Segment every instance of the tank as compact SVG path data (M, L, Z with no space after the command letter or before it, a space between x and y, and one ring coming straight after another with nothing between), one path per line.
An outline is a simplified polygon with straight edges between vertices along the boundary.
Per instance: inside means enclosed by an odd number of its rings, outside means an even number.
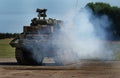
M37 11L38 15L37 17L32 19L31 22L30 26L24 26L23 28L23 32L20 34L10 42L10 45L15 48L15 56L18 63L18 64L27 65L42 65L43 63L43 62L44 57L52 57L55 61L58 64L62 64L59 58L58 58L56 53L57 49L56 49L57 47L53 44L54 40L53 38L53 34L58 33L59 30L62 23L62 21L60 20L58 20L51 18L46 19L47 15L46 16L47 9L41 9L37 8L36 13Z

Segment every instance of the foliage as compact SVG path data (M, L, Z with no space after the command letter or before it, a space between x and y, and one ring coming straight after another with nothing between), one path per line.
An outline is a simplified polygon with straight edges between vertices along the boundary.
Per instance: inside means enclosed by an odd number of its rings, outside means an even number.
M117 39L119 37L120 39L120 8L116 7L117 6L112 6L106 3L97 2L95 3L88 3L86 6L90 7L95 15L106 15L111 19L112 23L111 28L112 28L111 32Z
M13 33L15 34L9 33L0 33L0 39L13 38L17 36L19 34L17 33Z

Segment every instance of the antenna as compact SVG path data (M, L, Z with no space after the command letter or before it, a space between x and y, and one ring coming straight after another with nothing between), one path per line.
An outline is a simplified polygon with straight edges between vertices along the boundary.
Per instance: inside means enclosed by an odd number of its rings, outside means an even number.
M77 9L78 5L78 0L76 0L75 8Z

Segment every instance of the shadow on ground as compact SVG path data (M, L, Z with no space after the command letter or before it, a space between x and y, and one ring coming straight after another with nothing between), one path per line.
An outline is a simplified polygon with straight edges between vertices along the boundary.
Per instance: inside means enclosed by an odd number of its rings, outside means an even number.
M18 65L18 63L16 62L0 62L0 65Z
M0 62L0 66L1 66L5 65L3 66L8 65L6 66L10 65L12 66L17 65L21 65L16 62ZM41 65L35 65L38 66L62 66L55 63L44 63ZM21 66L23 66L22 64ZM25 66L26 66L26 65L25 64ZM30 66L30 65L29 64L29 66Z

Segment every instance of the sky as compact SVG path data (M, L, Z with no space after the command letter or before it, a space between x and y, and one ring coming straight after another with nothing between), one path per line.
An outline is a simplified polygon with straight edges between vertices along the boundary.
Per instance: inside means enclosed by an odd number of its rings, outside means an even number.
M77 8L81 8L85 7L86 4L90 2L103 2L108 3L113 6L117 6L120 7L120 0L0 0L0 32L2 32L7 33L5 32L12 33L19 33L23 32L23 26L29 26L32 18L37 17L36 8L44 8L48 9L47 13L48 17L46 18L50 18L61 19L62 21L62 16L63 16L69 11L72 9L75 9L77 6Z

